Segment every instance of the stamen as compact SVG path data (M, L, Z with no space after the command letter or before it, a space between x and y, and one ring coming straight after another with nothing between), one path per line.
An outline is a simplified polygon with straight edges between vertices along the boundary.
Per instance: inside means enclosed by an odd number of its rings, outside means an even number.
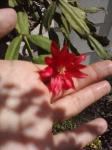
M66 68L64 67L60 67L59 66L58 71L60 74L64 74L66 70Z

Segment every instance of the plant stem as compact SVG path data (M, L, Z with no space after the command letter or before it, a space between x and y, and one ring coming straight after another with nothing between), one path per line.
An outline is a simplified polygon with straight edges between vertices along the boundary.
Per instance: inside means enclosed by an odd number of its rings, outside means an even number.
M44 24L40 23L39 34L40 35L42 35L43 25Z
M32 50L28 41L27 37L25 36L24 35L24 39L27 49L28 53L33 63L33 59Z

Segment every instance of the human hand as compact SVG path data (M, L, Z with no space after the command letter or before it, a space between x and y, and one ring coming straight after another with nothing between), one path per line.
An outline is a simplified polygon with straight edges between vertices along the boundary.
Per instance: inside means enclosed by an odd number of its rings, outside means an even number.
M99 99L110 91L110 84L106 81L101 81L106 77L112 74L112 62L110 61L99 62L99 63L89 66L85 69L83 71L87 73L88 77L84 79L74 79L74 83L76 88L75 91L70 91L66 93L60 98L51 104L51 96L47 88L41 81L37 72L41 67L28 62L16 61L2 61L1 59L0 64L0 150L36 150L64 150L81 149L99 135L106 131L107 127L106 121L100 118L83 125L79 128L72 131L58 134L53 136L52 133L52 128L53 122L67 119L79 113L88 106ZM11 23L13 27L15 23L15 18L12 22L9 18L10 25ZM4 32L1 32L1 38L7 31L4 27ZM7 28L8 32L11 29ZM8 19L3 19L6 21ZM13 15L15 14L13 11Z
M45 150L49 149L57 150L76 149L78 150L82 148L107 129L107 122L100 118L83 125L79 128L72 131L58 134L53 136L52 133L52 126L54 121L58 121L67 119L79 113L88 106L99 99L110 91L111 87L107 81L99 81L112 74L112 62L108 61L100 62L87 67L83 71L87 73L88 77L84 79L74 79L76 90L71 93L67 94L59 99L52 103L51 102L51 96L47 88L41 81L37 72L41 67L28 62L16 61L4 61L0 60L0 101L1 101L0 105L1 109L0 116L0 150L10 150L14 149L19 150Z
M4 36L14 28L16 24L16 17L17 19L16 13L13 9L7 8L3 9L0 9L0 38Z

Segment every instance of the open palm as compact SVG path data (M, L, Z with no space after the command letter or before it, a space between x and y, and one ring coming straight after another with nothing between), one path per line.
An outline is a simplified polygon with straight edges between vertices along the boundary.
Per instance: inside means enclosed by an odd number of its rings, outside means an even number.
M76 87L75 91L70 91L64 95L60 98L51 103L51 95L46 87L39 78L38 71L41 67L28 62L18 61L4 61L0 60L0 101L1 101L0 105L1 109L0 118L0 141L1 149L6 150L10 150L14 149L19 150L48 150L52 149L57 150L80 149L90 142L95 138L106 130L107 126L106 122L100 118L81 126L81 127L72 131L55 135L52 135L52 126L54 121L58 121L67 119L81 112L85 108L106 94L110 91L110 84L106 81L98 81L105 77L112 74L112 63L109 61L100 62L91 66L89 66L83 71L88 73L88 77L84 79L74 79L74 83Z
M107 128L107 124L105 120L100 118L83 125L79 128L69 132L62 133L55 135L52 134L52 128L53 122L65 120L79 113L88 106L96 101L109 92L111 88L108 82L103 80L106 76L112 75L112 62L110 61L99 62L99 63L89 66L85 69L83 71L88 74L88 77L84 79L74 79L74 83L76 88L74 91L69 91L65 93L58 98L54 100L46 87L39 78L38 71L42 67L31 63L22 61L7 61L1 60L0 63L0 150L66 150L81 149L94 139L99 135L105 132ZM11 9L0 10L0 15L2 14L2 18L0 24L0 37L2 37L14 27L16 22L16 16L15 12ZM52 103L50 102L52 98Z

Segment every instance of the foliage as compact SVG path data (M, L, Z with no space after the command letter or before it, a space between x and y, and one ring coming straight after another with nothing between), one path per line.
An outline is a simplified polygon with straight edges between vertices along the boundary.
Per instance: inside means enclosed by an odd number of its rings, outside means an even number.
M64 122L59 123L55 123L53 127L53 134L55 134L66 131L71 130L77 127L76 123L74 119L75 118L71 118L71 119L63 121Z
M102 140L101 142L100 137L96 138L89 146L89 147L94 149L95 150L100 150L102 146Z
M33 0L9 0L9 6L14 8L17 12L17 14L18 20L16 28L17 34L12 41L7 50L5 57L5 59L18 59L19 55L19 49L22 41L24 41L31 60L32 61L37 63L39 58L39 63L41 63L41 58L44 57L43 54L45 55L50 53L51 40L55 40L60 46L60 41L57 32L53 26L52 25L53 21L57 23L58 27L57 26L58 32L62 33L64 40L63 42L67 42L69 46L70 50L77 54L81 53L75 48L73 44L70 40L70 36L71 32L75 31L80 37L87 41L89 45L98 55L100 57L103 59L112 59L112 55L110 55L102 45L101 43L105 43L105 37L100 37L100 36L96 34L96 30L94 24L88 20L87 15L89 13L95 13L104 9L102 8L98 8L94 7L88 8L81 8L76 0L37 0L39 1ZM43 50L42 54L40 59L38 55L37 56L33 56L32 52L31 43L36 44L34 45L38 46L37 50ZM35 28L34 24L32 28L31 21L35 22L36 26L38 26L39 30L37 34L35 35L31 35L31 30ZM46 38L43 34L44 29L48 34L48 38Z

